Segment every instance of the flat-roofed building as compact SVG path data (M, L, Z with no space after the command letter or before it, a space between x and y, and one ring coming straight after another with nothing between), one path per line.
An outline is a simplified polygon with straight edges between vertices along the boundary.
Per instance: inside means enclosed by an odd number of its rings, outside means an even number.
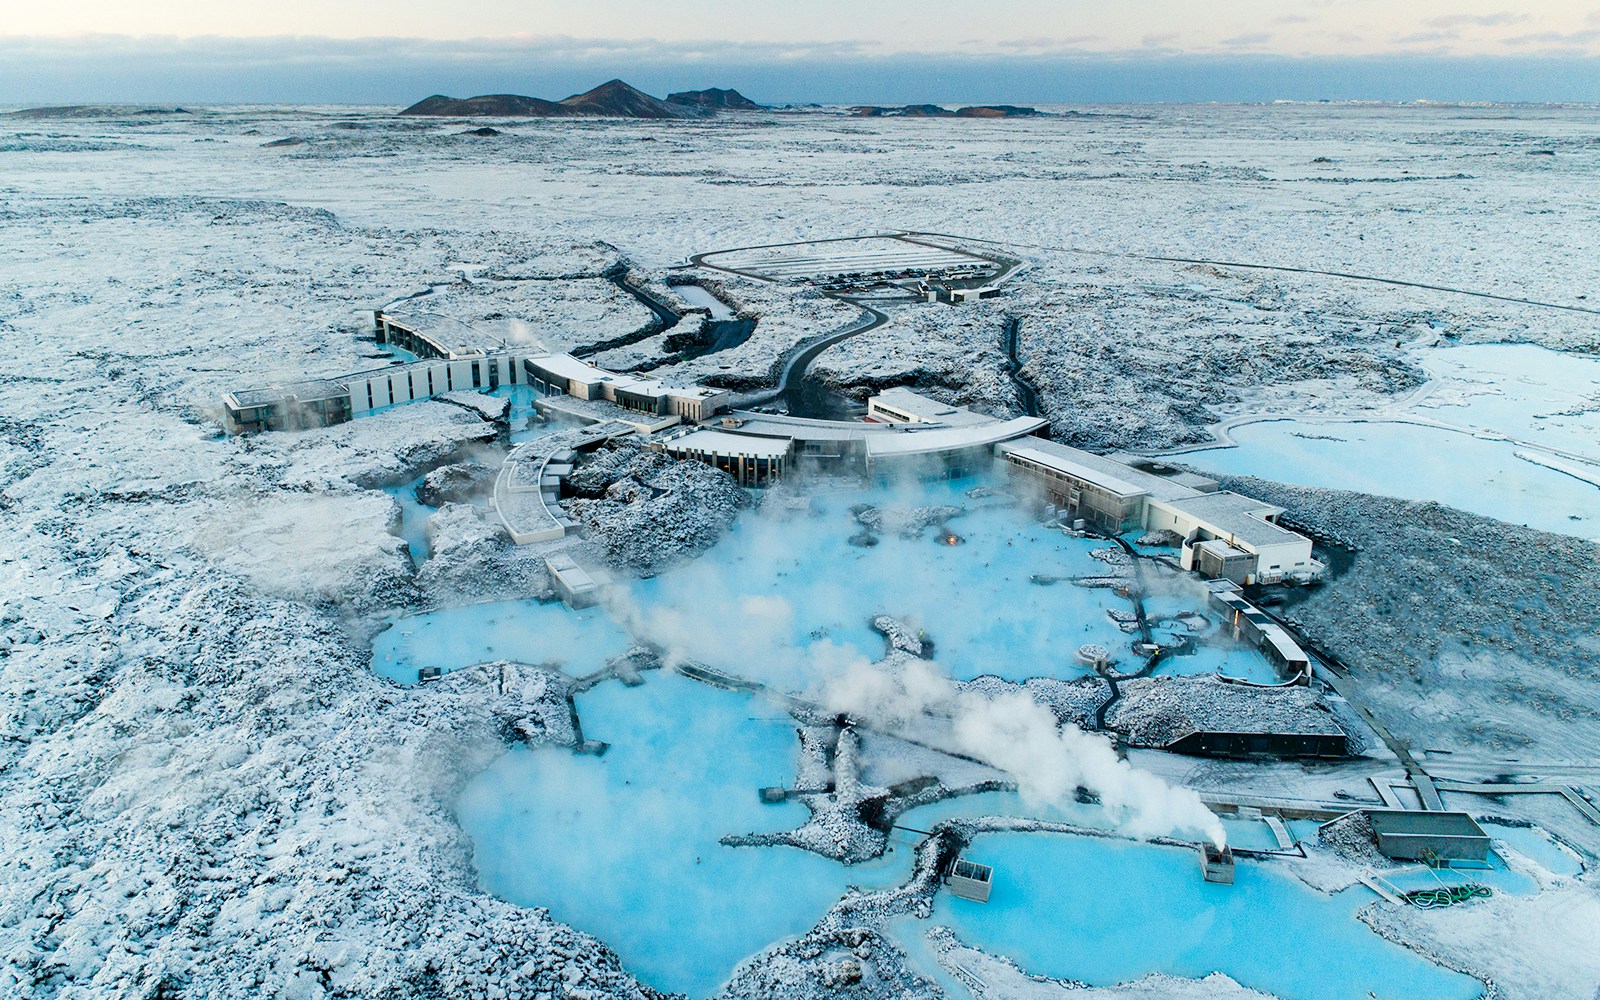
M893 387L874 395L868 399L868 418L891 423L922 423L961 426L993 422L994 418L973 411L966 407L948 404L903 387Z
M1421 861L1432 863L1455 861L1485 861L1491 848L1490 839L1470 814L1463 812L1369 809L1364 811L1372 826L1379 851L1391 859Z
M792 439L739 434L716 430L697 430L663 442L662 449L674 458L696 460L713 466L733 476L741 486L759 487L782 479L788 470L793 454L794 443Z
M999 451L1014 478L1043 489L1047 499L1072 519L1080 518L1103 532L1118 533L1143 527L1146 501L1153 496L1175 498L1197 494L1194 489L1080 449L1042 439L1029 438L999 446Z
M731 392L696 385L674 386L658 380L607 371L567 354L545 354L526 357L524 367L529 381L542 392L567 395L586 400L603 400L637 412L663 416L675 416L686 422L695 423L708 419L726 409L731 399Z
M1147 529L1170 531L1184 539L1181 555L1182 568L1200 571L1204 576L1229 578L1240 584L1273 583L1288 579L1304 582L1320 577L1325 567L1312 557L1312 540L1275 523L1283 509L1228 490L1167 499L1150 498L1144 524Z
M563 552L545 558L546 566L556 590L564 602L574 609L587 608L599 602L605 588L612 582L609 572L597 567L583 567L569 555Z
M1289 580L1307 582L1319 578L1326 567L1312 557L1312 540L1275 523L1283 509L1234 492L1215 490L1213 481L1197 476L1155 474L1117 460L1058 443L1032 438L1000 445L999 451L1010 466L1014 477L1041 487L1048 500L1072 518L1080 518L1102 531L1115 534L1138 529L1170 531L1183 539L1181 565L1206 577L1228 579L1241 584L1274 583Z
M375 312L375 333L378 342L398 347L423 359L438 359L453 360L478 356L506 349L507 345L501 340L458 319L435 313L393 314L380 310Z
M228 430L232 433L291 430L328 426L346 421L351 417L351 396L345 381L334 379L314 379L227 392L223 399Z
M992 468L996 445L1026 438L1045 429L1048 422L1040 418L1020 417L1005 421L989 418L950 426L915 424L891 425L883 432L869 434L864 439L866 450L866 471L870 474L883 474L901 471L919 471L925 475L938 473L949 476L967 475Z

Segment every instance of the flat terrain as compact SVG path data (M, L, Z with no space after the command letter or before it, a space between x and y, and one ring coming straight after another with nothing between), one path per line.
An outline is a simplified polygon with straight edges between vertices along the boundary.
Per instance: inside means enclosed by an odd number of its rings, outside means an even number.
M393 109L227 107L157 118L0 119L0 857L0 992L28 996L656 996L597 938L484 892L456 802L514 741L572 740L566 681L523 663L466 671L427 688L400 688L372 671L372 638L394 617L548 591L539 556L507 547L471 509L446 506L428 522L428 559L415 565L391 493L439 465L504 448L500 427L448 401L421 402L325 431L230 439L218 423L224 390L385 364L369 340L373 311L405 298L561 351L614 340L649 321L648 309L602 278L618 266L657 294L694 253L897 232L952 233L951 245L1023 258L1000 298L964 306L895 305L882 326L821 351L811 371L844 394L903 383L1001 415L1020 408L1005 331L1056 437L1087 447L1161 450L1209 440L1208 425L1250 413L1380 410L1426 381L1415 346L1519 341L1568 352L1600 352L1600 208L1595 201L1600 110L1567 108L1278 106L1123 108L1121 117L951 121L764 112L697 121L515 120L473 137L461 122L394 118ZM1589 544L1464 514L1357 497L1286 488L1271 495L1360 546L1358 569L1292 612L1321 640L1357 645L1349 661L1376 717L1451 779L1544 778L1593 787L1595 610L1561 585L1595 578ZM1518 952L1532 938L1593 932L1551 915L1594 911L1592 874L1445 924L1388 921L1385 934L1522 998L1592 992L1588 966ZM914 887L853 899L732 978L727 996L933 996L869 924L914 909ZM860 311L814 287L697 270L736 311L761 321L736 347L686 358L651 340L625 348L663 377L704 378L746 391L771 386L797 348L857 322ZM1401 773L1381 748L1345 769L1260 768L1141 754L1141 765L1188 787L1243 794L1371 797L1368 779ZM710 544L736 515L731 497L707 514L672 476L644 466L590 509L603 529L649 498L679 554ZM800 260L780 254L742 261L780 276L859 270L880 256ZM1600 837L1566 811L1537 820L1595 858ZM1228 995L1235 985L1156 982L1114 995ZM1054 992L998 963L985 973L1020 997ZM1487 801L1513 821L1553 806L1531 794ZM1406 546L1392 566L1429 579L1397 581L1381 572L1383 545Z

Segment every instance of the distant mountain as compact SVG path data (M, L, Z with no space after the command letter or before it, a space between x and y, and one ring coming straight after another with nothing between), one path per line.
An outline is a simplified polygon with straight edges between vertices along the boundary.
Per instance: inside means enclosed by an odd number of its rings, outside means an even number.
M853 114L860 117L919 117L1002 118L1042 116L1048 114L1031 107L1006 105L984 106L968 106L953 110L935 104L918 104L898 107L872 106L858 106L851 109Z
M667 103L687 105L716 110L764 110L764 107L748 99L734 89L710 88L706 89L668 94Z
M5 117L24 119L56 119L111 118L176 115L187 115L192 113L182 108L166 108L120 105L76 105L29 108L5 113Z
M613 79L587 92L571 96L558 102L518 95L488 95L464 99L433 95L401 111L400 115L451 117L483 116L502 117L614 117L644 119L698 118L712 112L712 107L686 103L669 103L642 92L618 79Z
M578 115L654 119L701 117L705 112L700 109L680 104L671 104L644 93L618 79L613 79L587 92L566 98L559 103Z
M1027 117L1042 116L1048 114L1032 107L1005 105L977 106L962 107L955 112L957 117L992 118Z
M478 116L511 117L573 117L576 113L555 102L526 96L501 94L480 96L464 99L457 99L442 95L433 95L401 111L400 115L457 117Z

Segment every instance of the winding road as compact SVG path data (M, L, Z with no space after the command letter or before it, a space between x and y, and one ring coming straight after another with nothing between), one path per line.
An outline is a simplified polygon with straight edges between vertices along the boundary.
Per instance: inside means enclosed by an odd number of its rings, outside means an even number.
M887 314L868 302L881 301L824 290L824 297L854 305L865 313L855 324L834 333L799 343L786 354L777 385L772 389L740 394L734 400L735 408L745 409L770 402L781 397L789 414L798 417L822 419L849 419L859 404L809 377L809 367L822 352L841 342L884 325L889 319ZM773 280L759 273L710 263L706 258L734 251L719 250L690 255L691 265L760 281ZM997 284L1022 264L1020 260L995 255L974 253L964 249L959 252L995 265L998 269L987 281ZM919 236L963 241L959 238L912 232L890 232L881 235L914 244L947 250L951 248L913 238ZM846 237L829 240L800 241L735 249L769 249L829 242L846 242L864 237ZM1037 402L1034 396L1030 415L1036 415ZM1008 327L1011 337L1016 336L1013 325Z

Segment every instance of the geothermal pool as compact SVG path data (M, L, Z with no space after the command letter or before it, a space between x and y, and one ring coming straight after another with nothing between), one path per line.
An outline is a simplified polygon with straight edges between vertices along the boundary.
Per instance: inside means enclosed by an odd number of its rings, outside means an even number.
M905 847L871 864L850 868L795 848L724 847L717 841L725 835L788 829L803 823L808 812L801 804L763 805L756 792L764 785L793 785L798 742L793 721L780 710L741 694L709 687L672 673L651 672L637 689L609 681L575 699L586 737L612 744L604 757L581 756L561 747L512 751L468 785L457 805L462 825L473 841L481 882L489 892L524 906L546 906L557 919L602 938L646 983L703 997L721 985L739 961L772 943L811 927L851 884L890 885L908 877L911 854Z
M1072 658L1081 644L1106 645L1118 670L1131 671L1143 662L1131 652L1138 635L1122 632L1106 613L1132 607L1109 589L1078 587L1066 578L1105 574L1108 566L1088 553L1112 543L1078 538L1040 524L1004 497L971 498L968 491L1004 482L989 476L952 481L838 490L817 495L808 513L746 512L726 537L703 556L653 579L635 581L615 593L613 625L598 611L583 611L581 628L565 608L526 601L453 609L400 619L380 636L374 652L374 668L398 681L414 683L419 666L454 668L495 659L563 660L562 651L601 643L614 650L630 631L732 674L804 693L856 661L882 658L886 641L869 626L872 615L885 612L925 631L934 644L934 657L958 679L990 674L1017 681L1034 676L1079 677L1092 672ZM1252 647L1219 635L1203 588L1191 579L1146 568L1147 608L1154 617L1200 610L1211 622L1193 653L1165 659L1156 674L1213 673L1269 682L1278 679L1273 667ZM870 548L849 543L862 529L849 510L862 502L889 509L943 504L967 509L947 523L961 543L942 544L939 529L929 527L908 538L886 530ZM582 676L604 662L580 651L566 672ZM1154 629L1165 638L1187 631L1180 626Z
M1178 458L1203 470L1436 502L1538 529L1600 540L1600 487L1519 457L1518 453L1539 454L1600 477L1600 358L1560 353L1528 345L1480 345L1431 351L1422 356L1423 365L1438 382L1411 410L1417 417L1449 423L1470 433L1396 419L1364 421L1275 420L1237 426L1230 433L1239 447L1193 451ZM1536 447L1574 453L1595 464L1584 466L1579 459L1536 452Z
M371 665L378 674L402 684L416 683L419 669L436 666L446 671L500 659L539 664L552 662L572 676L583 676L603 668L607 660L626 652L632 645L627 633L615 627L603 611L593 608L577 613L558 603L516 601L485 603L404 617L375 637Z
M1083 642L1105 643L1130 668L1132 641L1105 614L1130 607L1109 590L1077 587L1065 578L1106 573L1106 564L1089 553L1108 546L1039 524L1003 497L967 494L1003 480L985 478L834 490L817 495L803 512L747 512L728 536L701 557L657 578L629 584L610 611L522 601L483 604L400 618L374 642L373 669L401 683L414 683L421 666L454 669L497 658L558 665L571 676L587 676L646 636L733 673L804 692L853 662L881 657L885 644L867 620L882 611L927 631L939 661L956 676L1080 676L1071 654ZM586 737L612 745L602 758L551 748L512 750L468 784L457 804L486 891L521 905L546 907L559 919L605 940L647 984L700 997L716 991L741 960L812 926L853 885L890 888L907 879L915 837L906 833L883 858L850 868L792 847L724 848L723 836L794 828L807 818L802 804L763 805L759 787L794 784L798 743L792 719L762 699L709 687L666 670L648 672L638 688L609 680L575 698ZM968 915L942 893L937 917L969 941L1015 957L1032 971L1098 981L1176 968L1271 977L1288 999L1363 996L1358 989L1332 993L1316 975L1352 975L1354 983L1415 983L1415 996L1475 996L1479 987L1376 937L1354 919L1359 893L1329 899L1258 863L1243 860L1235 896L1204 885L1189 851L1086 836L985 834L972 856L999 864L996 906ZM1097 805L1032 808L1013 793L963 796L909 812L899 822L922 830L950 817L1013 816L1108 828L1109 820ZM886 529L869 548L849 543L862 530L850 509L860 502L886 508L947 504L966 509L947 523L961 541L948 545L934 526L905 537ZM1318 974L1272 969L1259 952L1282 925L1338 943L1336 964ZM1218 639L1160 668L1272 679L1272 670L1253 649ZM1209 610L1197 584L1147 568L1152 616ZM1237 845L1270 851L1276 845L1262 823L1230 821L1228 834ZM906 921L897 933L931 975L921 922ZM905 762L876 761L867 753L864 775L887 784ZM1062 950L1063 940L1097 942L1093 948ZM1227 939L1204 934L1243 921Z
M1559 352L1532 345L1476 345L1428 351L1420 357L1425 370L1439 382L1414 408L1437 419L1460 426L1499 433L1541 447L1575 452L1600 462L1600 356Z
M426 522L437 509L424 504L417 499L416 490L426 476L422 476L402 484L386 487L383 491L394 499L399 506L401 514L401 522L395 533L406 541L413 562L419 565L429 557L430 548L426 532Z
M1438 967L1375 934L1357 919L1354 911L1376 898L1361 886L1327 897L1267 864L1240 860L1232 887L1203 882L1192 851L1105 838L1034 833L992 833L977 837L965 856L996 867L994 892L986 905L939 893L931 921L901 918L893 930L919 970L940 980L953 998L968 995L938 965L924 936L931 925L949 926L963 943L1012 959L1028 972L1107 986L1158 971L1194 979L1219 970L1245 985L1291 1000L1364 1000L1370 995L1439 1000L1470 1000L1483 994L1482 982Z
M723 541L694 561L632 588L636 619L647 634L669 635L701 661L744 677L758 664L761 678L794 691L806 689L819 670L852 658L881 658L885 640L869 626L872 614L886 613L925 633L934 643L934 658L958 679L990 674L1015 681L1035 676L1076 677L1092 673L1072 658L1080 645L1093 642L1110 649L1117 669L1128 672L1141 664L1130 649L1138 634L1123 633L1107 616L1107 610L1130 611L1132 606L1109 589L1077 587L1069 578L1105 575L1109 567L1089 554L1113 543L1073 537L1041 524L1004 496L969 497L973 489L1004 487L1003 477L984 476L929 483L912 482L818 493L805 514L747 513ZM960 542L943 545L939 528L929 527L907 538L894 531L879 532L871 548L850 544L862 529L849 511L860 502L887 509L923 506L961 506L966 512L947 521ZM1250 646L1211 636L1195 655L1170 657L1156 673L1224 673L1264 682L1278 679L1271 665ZM1151 613L1198 610L1214 622L1204 589L1192 580L1146 569ZM706 607L740 608L743 629L727 632L703 627Z
M886 889L907 879L916 835L905 834L882 859L850 868L793 848L724 847L722 836L794 827L806 819L803 805L761 805L757 788L793 782L797 743L792 720L759 698L707 687L676 674L651 671L640 688L609 681L576 698L586 736L612 744L604 757L581 756L563 748L514 749L469 784L457 804L486 890L520 905L548 907L554 917L604 939L647 984L700 997L714 993L741 960L811 927L852 885ZM1219 970L1290 1000L1360 1000L1373 988L1383 995L1466 999L1482 992L1476 980L1442 970L1371 932L1353 914L1374 897L1364 889L1326 897L1266 864L1241 859L1233 888L1204 883L1191 851L1109 838L1043 833L995 833L978 835L966 856L997 866L995 894L986 906L939 893L932 922L899 918L892 929L919 969L945 982L922 937L935 922L953 927L963 941L1015 959L1031 972L1109 984L1160 970L1193 977ZM923 829L951 817L1027 816L1091 826L1108 824L1099 807L1070 804L1057 809L1030 810L1012 793L986 793L949 800L909 812L899 823ZM1263 823L1228 821L1230 839L1262 850L1273 846ZM1498 888L1526 891L1527 878L1503 870L1485 878ZM1284 962L1284 942L1295 941L1295 962ZM1314 836L1314 824L1295 824L1297 836Z

